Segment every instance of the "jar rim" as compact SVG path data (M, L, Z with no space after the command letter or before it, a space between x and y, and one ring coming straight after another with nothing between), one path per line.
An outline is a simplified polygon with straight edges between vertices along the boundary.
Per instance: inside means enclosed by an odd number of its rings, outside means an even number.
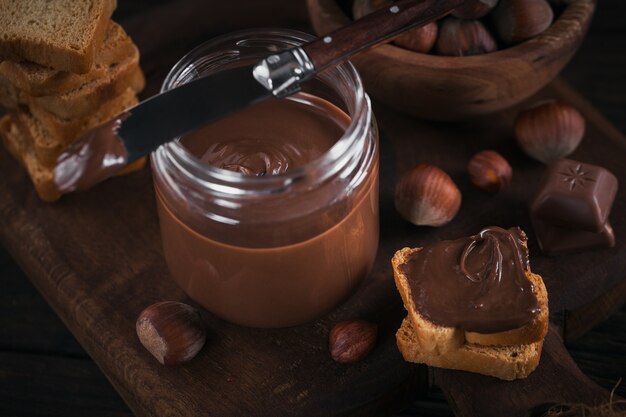
M353 102L354 114L349 114L350 124L340 138L325 153L301 166L289 171L269 176L251 176L209 165L197 157L179 142L178 138L162 146L153 153L166 152L176 160L176 165L188 178L197 180L215 191L230 194L265 193L276 193L308 177L313 171L324 178L331 177L340 168L336 162L351 149L358 139L364 126L369 126L372 116L370 100L364 90L360 76L351 62L347 61L323 72L326 74L335 74L334 78L342 78L350 83L351 91L350 98ZM188 74L194 63L205 56L209 50L229 41L241 42L248 37L253 37L257 41L263 40L289 43L288 47L294 47L315 39L313 35L298 30L275 28L257 28L231 32L208 40L197 46L181 58L168 73L161 87L161 93L179 85L183 77Z

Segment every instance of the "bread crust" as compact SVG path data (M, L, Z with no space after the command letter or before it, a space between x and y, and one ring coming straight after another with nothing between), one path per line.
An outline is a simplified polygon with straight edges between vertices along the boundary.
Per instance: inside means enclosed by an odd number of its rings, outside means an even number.
M19 90L14 87L6 78L0 76L0 106L10 111L17 110L21 101L24 99L19 96Z
M60 195L54 183L52 170L43 168L39 165L32 150L20 133L17 127L13 122L11 115L5 115L0 121L0 135L6 148L12 155L26 169L38 195L43 201L50 202L58 200Z
M406 317L396 335L397 347L406 361L424 364L435 367L473 372L494 377L505 380L512 380L524 378L534 371L540 362L543 341L527 344L511 346L484 346L467 343L456 349L444 353L428 351L422 346L410 319Z

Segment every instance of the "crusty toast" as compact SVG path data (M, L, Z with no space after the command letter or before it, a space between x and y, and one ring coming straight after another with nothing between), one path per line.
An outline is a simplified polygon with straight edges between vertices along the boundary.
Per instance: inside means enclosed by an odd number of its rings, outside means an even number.
M19 111L12 113L12 121L16 126L23 147L27 146L30 154L31 152L37 161L37 163L43 167L50 167L54 165L58 156L67 145L61 142L52 139L42 124L35 118L26 111Z
M426 349L421 343L422 340L412 326L412 322L407 316L396 334L397 346L406 361L425 364L436 367L468 371L496 377L505 380L513 380L527 377L539 364L543 341L510 346L483 346L470 343L466 343L456 349L443 352Z
M28 104L37 106L62 118L80 118L97 111L102 104L123 93L130 86L135 92L139 92L144 88L145 80L139 64L139 57L137 49L133 47L134 53L116 66L109 68L106 75L81 85L75 89L62 94L28 98Z
M37 193L42 200L50 202L57 200L60 195L54 184L52 171L41 166L37 161L34 153L26 141L22 137L17 127L13 121L11 115L5 115L0 121L0 132L5 146L9 153L22 164L27 171L35 187Z
M95 52L103 41L109 20L117 4L115 0L4 0L2 4L2 12L0 16L0 61L6 59L14 61L29 61L58 70L80 73L87 73L93 65Z
M18 90L11 84L9 80L5 78L0 75L0 107L1 107L9 111L17 110L21 101L25 101L25 98L21 98Z
M132 88L135 93L139 93L145 86L145 79L139 64L138 53L136 53L119 64L107 70L107 76L90 81L64 94L36 97L32 97L14 86L0 74L0 105L10 110L15 110L24 105L30 108L37 107L62 118L69 119L78 119L98 111L102 104L120 95L128 88Z
M421 248L403 248L394 255L392 262L395 282L408 312L412 324L416 331L416 337L420 339L421 346L427 350L443 352L456 350L467 342L483 345L510 345L529 344L543 340L548 329L548 301L546 288L540 276L526 270L526 276L533 284L533 290L541 310L531 322L520 328L491 334L468 332L458 328L441 326L430 321L417 310L411 295L411 289L406 276L402 272L400 266L409 260L411 254L421 250Z
M118 65L127 59L137 54L136 48L121 26L111 21L108 25L104 41L97 51L93 66L87 74L78 74L66 71L59 71L30 62L20 62L8 61L0 62L0 75L10 82L13 86L31 96L35 97L64 94L96 79L106 77L109 69Z

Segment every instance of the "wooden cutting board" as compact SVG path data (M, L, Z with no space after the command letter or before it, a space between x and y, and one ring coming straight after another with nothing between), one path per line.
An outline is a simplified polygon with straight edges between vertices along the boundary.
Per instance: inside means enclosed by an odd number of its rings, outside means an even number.
M384 415L403 408L420 393L424 394L433 380L440 386L459 415L523 415L527 409L546 403L546 399L595 401L608 398L608 394L585 378L568 356L559 336L575 337L606 317L626 300L626 186L621 186L610 217L618 239L616 248L554 258L540 256L527 214L526 203L545 168L526 157L515 147L511 131L513 111L461 124L450 125L426 123L406 117L375 103L374 108L381 129L381 242L374 270L353 297L327 316L307 325L287 329L263 330L238 327L203 313L210 334L206 346L193 362L179 367L161 367L140 345L134 331L137 314L148 305L159 300L189 300L170 279L163 259L150 170L106 182L92 191L68 196L52 205L39 202L25 174L3 149L0 153L0 240L138 416L257 415ZM405 313L394 285L389 261L394 251L404 246L419 246L437 240L470 234L487 225L520 226L529 233L532 268L543 276L550 294L551 316L556 326L547 339L541 365L528 380L510 383L462 372L439 370L429 373L425 368L405 363L397 351L394 335ZM393 209L392 192L397 176L418 162L434 163L450 173L464 194L461 212L451 224L437 229L412 226L401 219ZM565 100L579 107L589 122L584 144L571 157L608 168L620 179L626 179L626 139L566 85L557 81L540 94ZM185 29L168 23L172 11L166 8L122 24L133 35L143 54L142 64L148 74L148 92L155 92L168 68L183 52L166 32ZM327 354L327 332L337 320L362 317L380 324L378 346L364 362L347 366L334 363ZM465 166L472 153L485 148L496 149L509 159L514 169L512 187L495 196L473 189L465 174ZM187 40L194 37L195 26L188 23ZM494 405L492 398L503 398L502 406ZM160 27L160 33L152 37L152 27Z

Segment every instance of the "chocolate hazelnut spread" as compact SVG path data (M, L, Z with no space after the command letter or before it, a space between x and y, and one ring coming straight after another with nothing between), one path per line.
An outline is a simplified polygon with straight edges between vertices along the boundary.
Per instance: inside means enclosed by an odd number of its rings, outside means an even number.
M66 149L58 158L54 171L54 182L59 192L64 193L89 189L94 185L112 176L128 164L128 160L126 150L122 141L118 135L118 131L121 124L130 114L123 113L89 132Z
M288 100L274 99L245 109L236 115L214 123L207 127L183 137L180 141L187 149L209 165L249 175L259 176L283 174L318 158L331 148L341 136L350 122L349 117L327 101L305 93L301 93Z
M402 266L402 271L408 278L412 296L417 310L433 323L479 333L495 333L522 327L531 321L540 309L531 281L526 277L526 272L529 268L527 250L524 244L528 238L518 227L507 230L497 227L486 227L479 234L450 241L440 241L413 254L407 263Z
M349 295L368 272L374 260L378 244L378 163L376 157L364 177L356 181L338 176L315 186L307 185L306 178L294 184L300 191L278 195L260 193L225 203L226 209L237 212L236 219L217 211L215 199L209 199L211 206L199 213L191 209L192 205L169 192L162 175L154 175L164 254L172 276L190 297L218 316L235 323L258 327L279 327L299 324L316 318L330 310ZM307 169L336 143L351 122L346 113L327 101L301 92L290 99L272 99L232 115L180 139L180 143L206 164L240 173L242 181L252 177L259 181L268 181L301 169Z

